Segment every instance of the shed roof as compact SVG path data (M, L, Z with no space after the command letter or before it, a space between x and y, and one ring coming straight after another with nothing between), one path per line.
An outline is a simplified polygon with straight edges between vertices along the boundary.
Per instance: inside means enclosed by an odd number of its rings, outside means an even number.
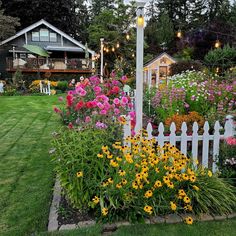
M168 57L169 58L174 62L176 62L176 61L172 56L171 57L168 53L164 52L160 54L146 63L144 64L144 68L145 67L149 66L157 60L158 60L164 56Z

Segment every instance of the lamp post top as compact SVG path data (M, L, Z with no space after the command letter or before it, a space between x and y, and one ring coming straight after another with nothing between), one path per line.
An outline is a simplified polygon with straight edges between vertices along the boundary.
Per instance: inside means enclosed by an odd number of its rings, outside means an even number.
M136 0L137 7L144 7L145 5L148 1L149 0Z

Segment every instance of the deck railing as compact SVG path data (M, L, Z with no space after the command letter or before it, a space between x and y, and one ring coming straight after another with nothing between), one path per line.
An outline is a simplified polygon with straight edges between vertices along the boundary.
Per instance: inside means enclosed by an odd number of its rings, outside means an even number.
M13 70L18 68L20 69L24 69L28 70L32 69L51 70L91 70L92 68L92 61L89 59L81 59L75 58L71 59L57 58L15 58L17 59L10 58L6 58L7 65L7 69L9 70Z

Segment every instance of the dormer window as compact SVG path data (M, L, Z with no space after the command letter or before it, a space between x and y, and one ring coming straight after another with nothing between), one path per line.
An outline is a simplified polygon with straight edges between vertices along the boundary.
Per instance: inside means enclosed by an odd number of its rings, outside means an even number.
M52 32L50 32L50 42L57 42L57 34Z
M45 42L49 42L49 30L47 29L40 29L40 41Z
M37 41L35 42L39 41L40 36L39 38L39 32L32 32L32 41Z

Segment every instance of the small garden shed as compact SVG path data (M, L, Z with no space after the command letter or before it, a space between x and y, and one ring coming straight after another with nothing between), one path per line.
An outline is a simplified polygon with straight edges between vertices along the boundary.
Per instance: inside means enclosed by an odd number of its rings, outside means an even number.
M144 67L144 83L146 83L149 87L154 86L158 87L163 86L167 84L167 78L169 74L169 68L171 64L176 63L176 60L168 54L164 52L145 64Z

